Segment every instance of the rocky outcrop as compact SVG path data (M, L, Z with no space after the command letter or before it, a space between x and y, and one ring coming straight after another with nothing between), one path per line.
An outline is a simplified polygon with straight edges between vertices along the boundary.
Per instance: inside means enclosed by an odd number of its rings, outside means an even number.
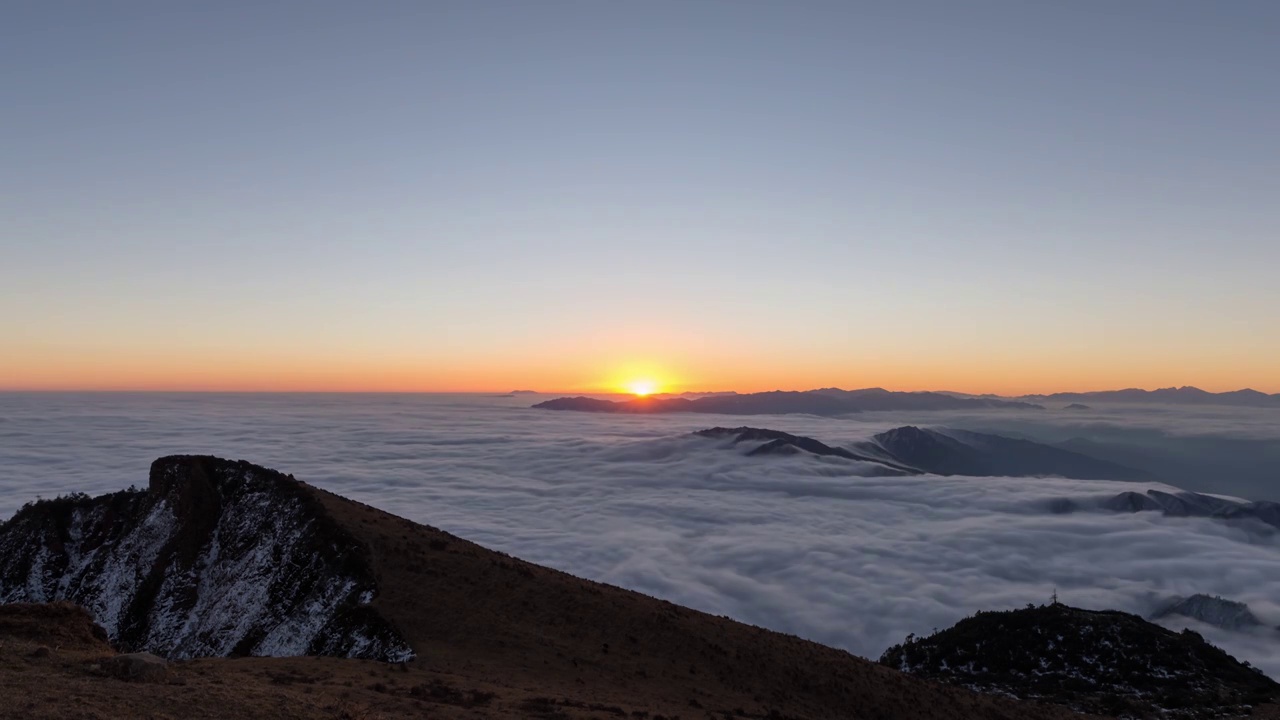
M366 547L333 520L305 486L288 476L246 463L199 456L171 456L153 462L147 490L129 490L95 498L80 495L30 503L0 527L0 602L71 601L86 608L119 648L177 658L237 655L290 655L317 654L389 660L409 659L413 652L394 627L369 605L379 592Z
M1122 717L1206 718L1246 714L1250 707L1280 697L1280 685L1212 645L1190 630L1176 633L1130 614L1112 611L1090 611L1056 604L1005 612L981 612L925 639L912 638L887 650L879 662L908 673L990 693L1061 704L1080 711Z
M167 681L168 667L166 660L151 653L143 652L117 655L104 660L101 664L102 669L110 676L125 680L154 683Z

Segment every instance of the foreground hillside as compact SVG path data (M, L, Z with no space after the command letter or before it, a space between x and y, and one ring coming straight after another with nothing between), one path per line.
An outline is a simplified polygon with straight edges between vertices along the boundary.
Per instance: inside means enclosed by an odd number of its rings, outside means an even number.
M198 657L173 661L165 680L145 688L104 674L102 660L112 653L98 632L65 632L84 619L44 617L39 609L64 606L9 605L3 613L23 615L25 621L0 625L0 688L9 706L24 717L284 717L705 718L1070 718L1069 711L985 696L915 678L834 649L536 566L311 487L273 471L214 458L182 456L157 460L146 497L114 496L36 503L0 527L0 541L9 551L24 550L31 562L9 560L0 580L0 595L12 601L105 598L102 582L130 590L128 635L173 658L198 656L226 646L263 649L254 639L280 632L280 623L300 623L293 598L312 596L291 587L288 576L302 589L342 578L365 584L357 597L344 595L320 623L301 623L303 629L323 628L306 646L336 655L354 655L355 644L325 641L327 631L349 639L352 628L377 628L389 648L406 642L416 657L405 663L342 657ZM200 616L201 608L222 606L226 592L256 573L268 573L267 606L242 605L253 631L243 633L234 615ZM312 570L280 573L270 552L312 542L329 545L332 561ZM83 538L110 531L129 538L158 537L159 549L138 545L123 555L111 554L118 543L95 544ZM190 622L203 628L202 644L192 643L163 609L180 600ZM275 597L294 609L273 621ZM246 506L246 493L261 495ZM118 625L112 638L127 637Z

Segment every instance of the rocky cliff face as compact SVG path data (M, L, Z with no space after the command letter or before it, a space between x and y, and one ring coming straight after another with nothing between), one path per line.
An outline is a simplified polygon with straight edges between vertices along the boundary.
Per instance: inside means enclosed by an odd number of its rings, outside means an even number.
M412 650L394 627L369 605L378 592L367 549L330 517L305 486L288 476L247 463L195 456L162 457L152 465L148 487L92 498L81 495L29 504L0 526L0 602L71 601L88 609L118 648L144 650L173 658L237 655L275 656L317 654L399 661L413 657Z

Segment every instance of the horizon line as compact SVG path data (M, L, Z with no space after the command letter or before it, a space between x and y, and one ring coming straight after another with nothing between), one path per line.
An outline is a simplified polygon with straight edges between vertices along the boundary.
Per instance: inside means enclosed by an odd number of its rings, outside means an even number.
M210 389L157 388L0 388L0 394L194 394L318 395L483 395L500 396L526 394L549 395L613 395L630 396L636 394L616 389L534 390L523 389L511 390L476 389L460 390L426 390L404 389L399 390L349 389ZM874 385L853 387L846 391L869 390L876 389L902 393L935 393L1012 398L1045 397L1057 394L1088 394L1129 391L1155 392L1161 390L1196 390L1215 395L1244 392L1254 392L1266 395L1280 395L1251 387L1220 391L1205 390L1195 385L1173 385L1150 388L1134 386L1086 390L1059 390L1010 394L989 391L979 392L933 389L891 390ZM777 388L757 391L717 390L683 390L652 393L654 396L703 395L735 393L745 395L767 392L810 392L823 389L846 390L838 385L823 385L802 390Z

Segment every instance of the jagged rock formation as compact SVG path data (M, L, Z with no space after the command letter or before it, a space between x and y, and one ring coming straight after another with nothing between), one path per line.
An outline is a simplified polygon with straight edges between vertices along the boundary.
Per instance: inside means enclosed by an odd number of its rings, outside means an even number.
M366 548L328 516L306 489L290 477L246 463L192 455L161 458L152 465L147 491L125 491L95 498L76 496L30 503L0 527L0 602L71 601L88 609L118 647L178 658L210 656L319 654L392 660L410 659L413 653L394 628L368 605L378 591Z
M874 411L909 410L1008 409L1044 409L1040 405L1019 401L964 397L932 392L897 392L876 388L848 391L835 388L825 388L809 391L776 391L742 394L732 393L695 397L649 397L620 401L614 401L585 397L565 397L538 403L532 407L540 409L614 413L706 413L740 415L763 414L809 414L823 416L834 416Z
M1123 717L1202 718L1245 714L1248 707L1280 697L1280 686L1256 670L1224 653L1190 630L1176 633L1130 614L1112 611L1091 611L1056 604L1004 612L981 612L927 638L912 638L887 650L879 662L909 673L987 692L1062 704L1080 711Z
M1196 594L1185 598L1177 598L1151 616L1153 620L1174 616L1180 616L1189 618L1228 630L1248 630L1252 628L1260 627L1264 624L1252 613L1247 604L1204 594Z

